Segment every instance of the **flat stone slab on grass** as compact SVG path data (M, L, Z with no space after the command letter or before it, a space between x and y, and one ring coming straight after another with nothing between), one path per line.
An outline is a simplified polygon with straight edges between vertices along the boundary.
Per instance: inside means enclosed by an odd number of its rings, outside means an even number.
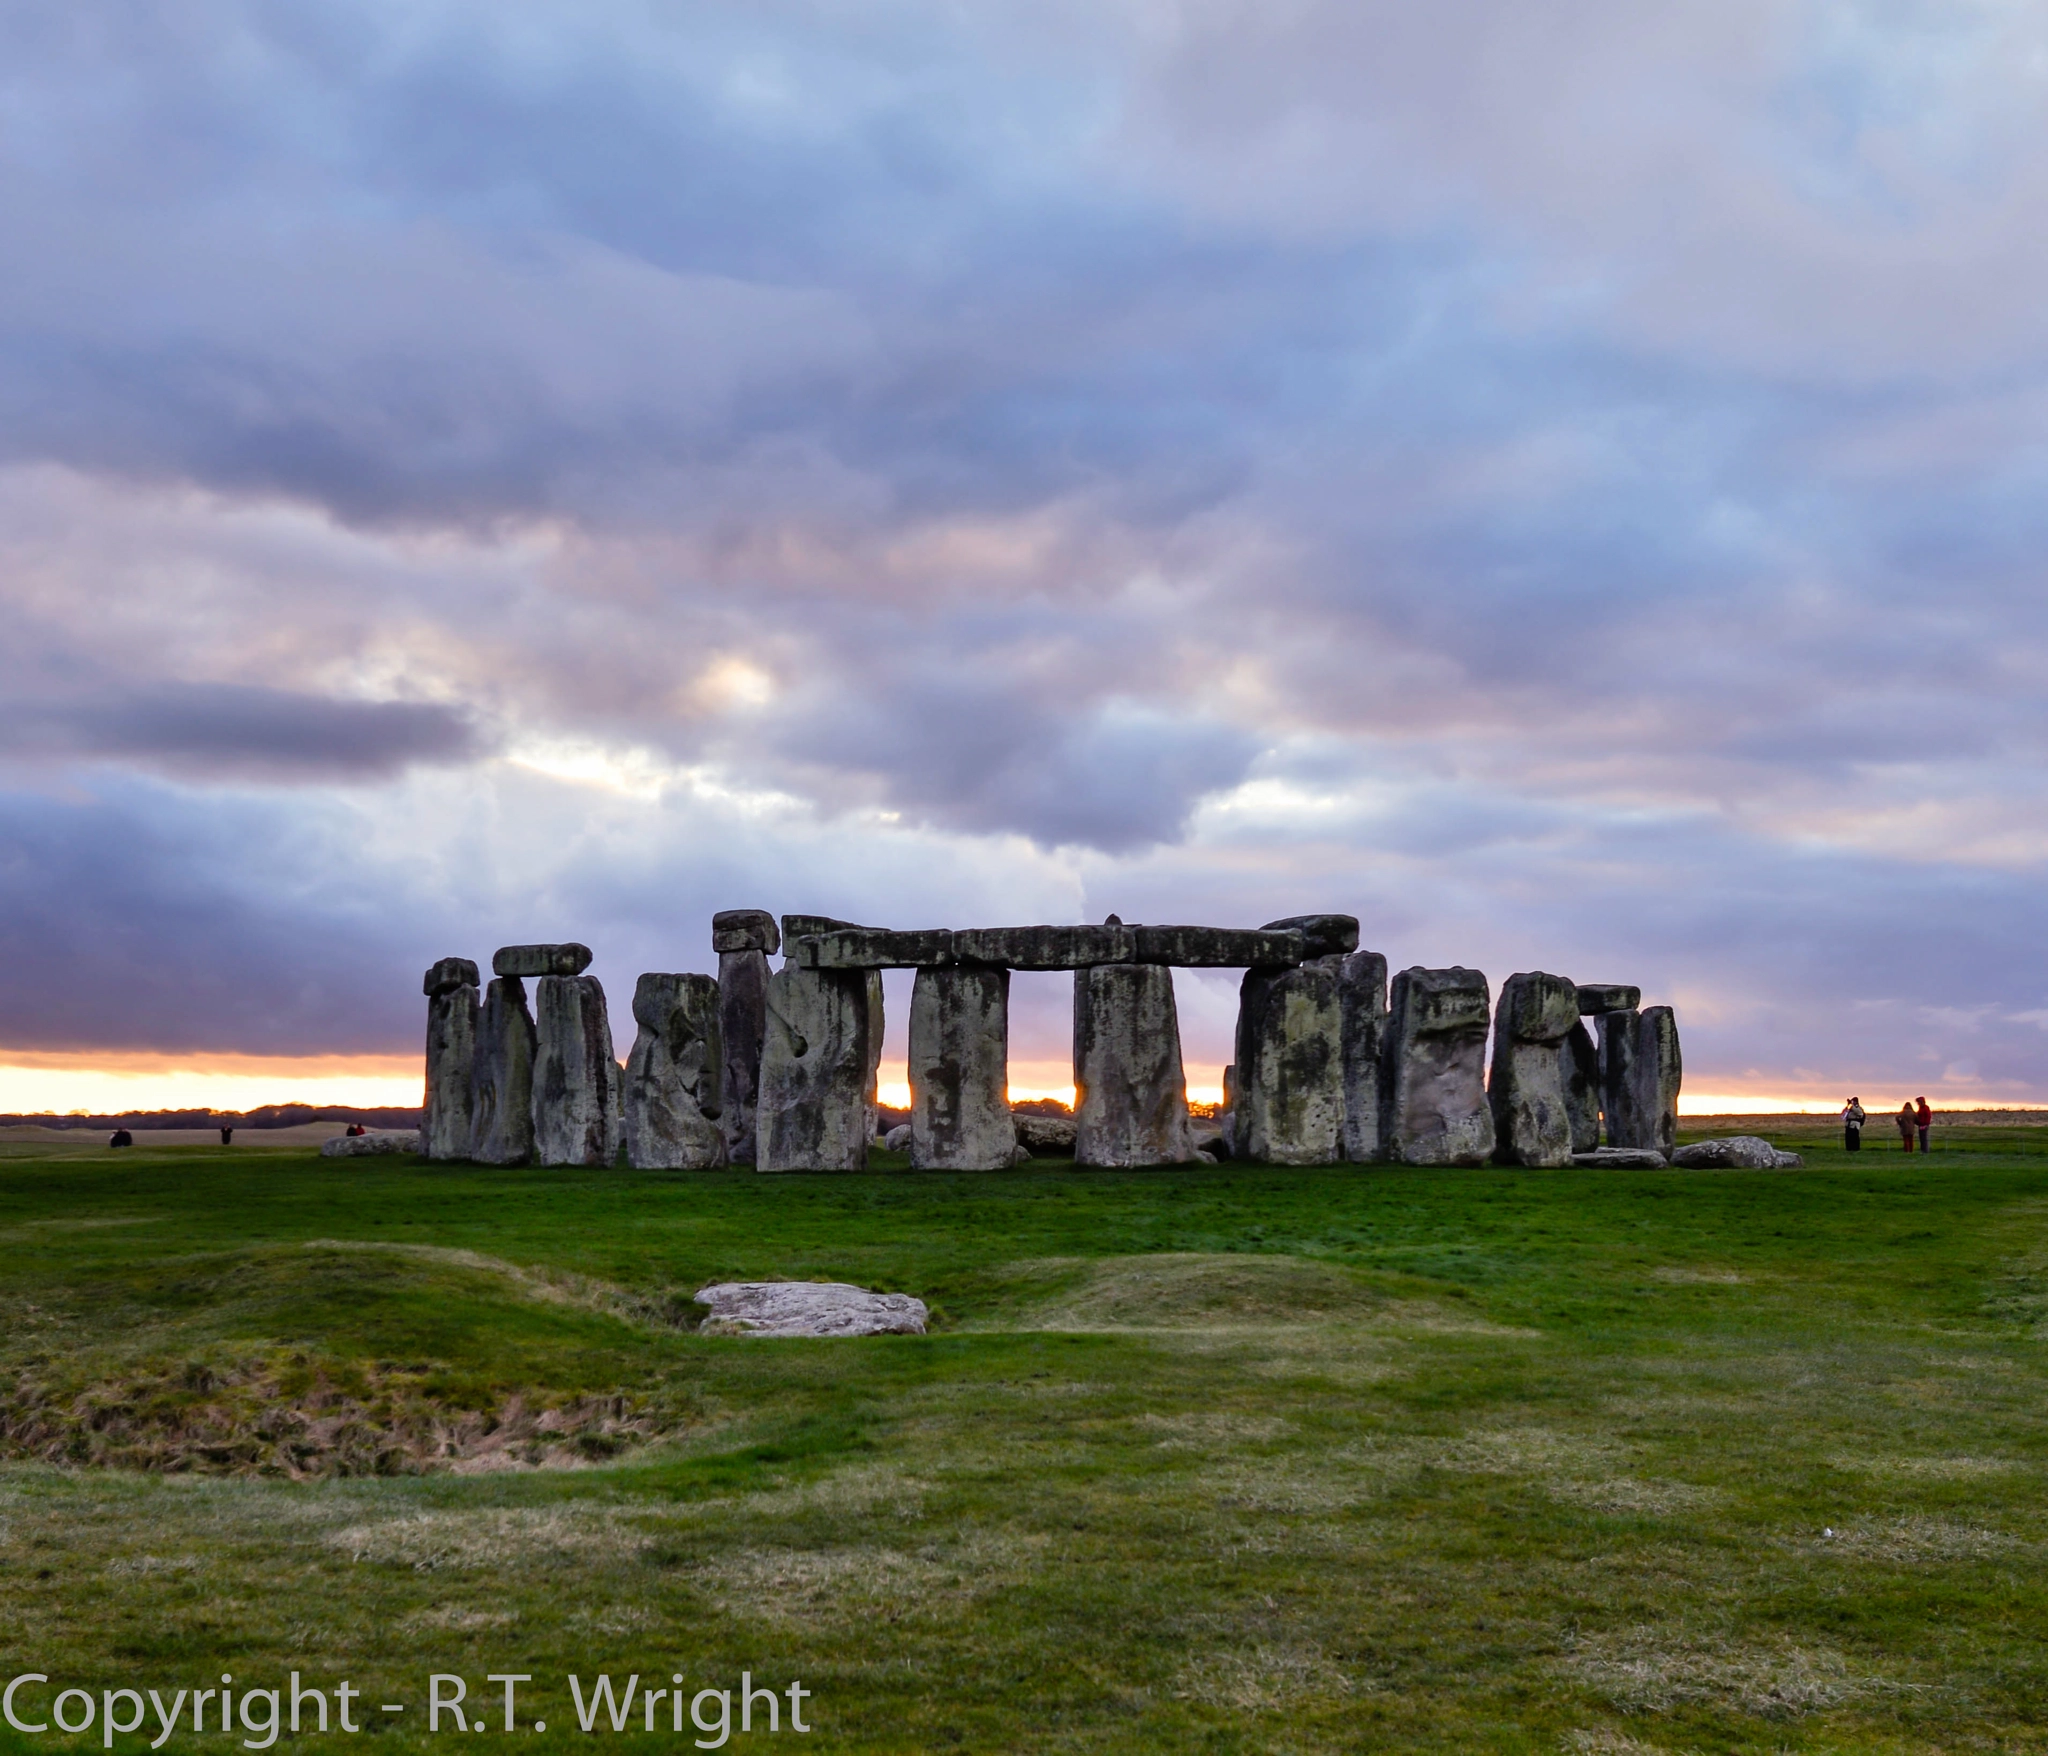
M905 1294L878 1293L849 1284L773 1281L717 1284L700 1289L694 1301L710 1308L699 1333L783 1337L843 1337L888 1334L925 1334L928 1312L924 1301Z
M1803 1166L1803 1157L1798 1154L1779 1150L1761 1137L1734 1136L1703 1141L1679 1148L1672 1154L1671 1163L1675 1168L1713 1168L1776 1169Z
M1665 1169L1668 1163L1662 1154L1647 1148L1600 1148L1594 1150L1573 1154L1572 1161L1575 1165L1588 1168L1643 1169Z
M393 1130L389 1131L373 1131L357 1136L341 1135L322 1143L321 1156L333 1158L363 1156L416 1154L422 1150L421 1133L416 1130Z

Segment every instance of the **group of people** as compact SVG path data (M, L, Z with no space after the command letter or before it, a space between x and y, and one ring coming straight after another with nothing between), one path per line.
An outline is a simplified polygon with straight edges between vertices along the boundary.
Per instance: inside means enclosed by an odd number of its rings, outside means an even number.
M1933 1113L1925 1096L1903 1103L1895 1119L1901 1138L1902 1150L1908 1153L1914 1152L1916 1133L1919 1151L1924 1154L1930 1150L1929 1139ZM1866 1120L1866 1112L1857 1097L1851 1096L1842 1113L1845 1149L1852 1152L1860 1151L1862 1130Z

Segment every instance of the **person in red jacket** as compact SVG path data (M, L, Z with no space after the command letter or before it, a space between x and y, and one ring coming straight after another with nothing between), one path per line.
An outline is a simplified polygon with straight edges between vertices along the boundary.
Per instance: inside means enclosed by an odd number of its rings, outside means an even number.
M1925 1097L1921 1096L1916 1101L1916 1119L1919 1149L1923 1155L1930 1151L1929 1138L1933 1113Z

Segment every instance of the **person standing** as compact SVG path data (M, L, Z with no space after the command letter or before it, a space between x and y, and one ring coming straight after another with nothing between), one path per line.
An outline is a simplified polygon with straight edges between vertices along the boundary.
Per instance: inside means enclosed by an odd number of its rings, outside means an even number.
M1933 1113L1925 1097L1917 1098L1916 1119L1919 1149L1923 1156L1930 1150L1929 1140Z
M1861 1134L1867 1116L1858 1097L1852 1095L1842 1113L1844 1147L1847 1152L1860 1152Z
M1914 1150L1914 1135L1917 1123L1917 1116L1912 1101L1907 1101L1902 1106L1895 1121L1900 1133L1903 1151L1909 1154Z

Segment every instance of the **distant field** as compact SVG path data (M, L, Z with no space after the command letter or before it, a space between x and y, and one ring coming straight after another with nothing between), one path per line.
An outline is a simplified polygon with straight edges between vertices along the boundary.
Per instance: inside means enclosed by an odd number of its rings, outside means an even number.
M734 1734L728 1747L865 1751L2013 1751L2048 1743L2048 1129L1970 1126L1932 1158L1841 1153L1822 1117L1767 1130L1808 1155L1803 1171L1660 1173L1211 1168L1106 1174L1046 1163L999 1175L813 1177L491 1169L321 1158L268 1137L107 1153L5 1141L0 1184L0 1648L0 1677L31 1670L91 1688L355 1683L385 1749L424 1745L428 1673L463 1675L474 1712L489 1672L524 1672L522 1748L583 1747L565 1678L805 1685L811 1736ZM699 1338L689 1294L711 1279L841 1278L930 1300L932 1336L810 1344ZM0 1732L0 1749L101 1748L100 1736ZM662 1703L662 1730L621 1741L683 1749Z

